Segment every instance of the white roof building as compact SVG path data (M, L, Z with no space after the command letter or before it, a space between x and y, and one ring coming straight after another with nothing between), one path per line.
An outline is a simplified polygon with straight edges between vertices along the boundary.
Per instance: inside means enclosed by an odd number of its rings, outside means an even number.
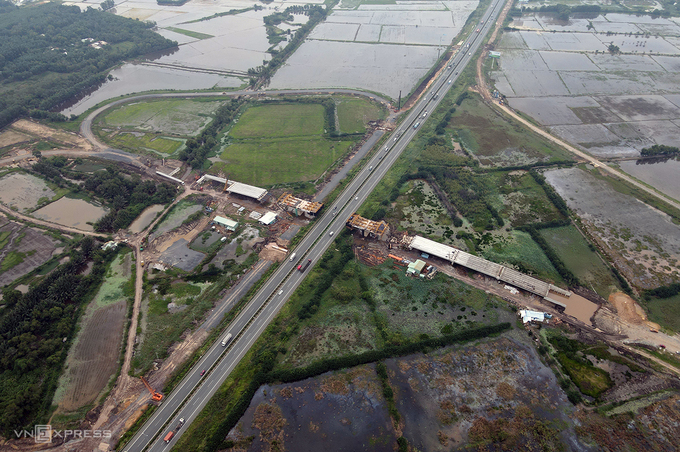
M528 323L533 321L542 322L545 320L545 313L536 311L526 310L519 310L519 314L522 319L523 323Z
M273 212L270 211L266 213L257 221L265 225L269 225L275 222L277 217L277 214Z

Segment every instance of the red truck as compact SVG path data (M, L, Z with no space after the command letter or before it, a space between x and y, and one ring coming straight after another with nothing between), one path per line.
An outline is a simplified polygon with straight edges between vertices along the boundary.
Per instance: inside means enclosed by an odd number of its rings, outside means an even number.
M303 264L298 265L297 270L301 272L304 272L311 263L311 259L309 259Z
M164 438L164 441L167 443L171 442L170 441L173 437L175 433L175 431L169 431Z

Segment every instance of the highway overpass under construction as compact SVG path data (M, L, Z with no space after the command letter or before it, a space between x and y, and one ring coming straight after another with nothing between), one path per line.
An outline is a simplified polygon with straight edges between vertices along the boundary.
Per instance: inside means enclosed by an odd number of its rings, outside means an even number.
M444 245L420 236L414 236L408 245L411 249L415 249L433 256L437 256L454 264L463 266L534 294L538 295L559 306L566 307L563 303L550 299L548 295L551 290L569 297L571 293L553 285L527 275L515 270L479 257L450 246Z

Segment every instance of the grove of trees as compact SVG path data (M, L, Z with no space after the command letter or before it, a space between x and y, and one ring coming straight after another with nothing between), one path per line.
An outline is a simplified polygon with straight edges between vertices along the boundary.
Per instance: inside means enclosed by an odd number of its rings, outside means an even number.
M116 251L102 251L91 237L85 237L71 250L69 262L59 266L35 285L25 294L15 290L5 289L3 293L4 308L0 313L0 433L6 437L13 437L12 430L31 429L33 424L46 422L54 392L81 312L101 284L108 264L115 257ZM88 262L95 262L91 272L86 276L81 274Z
M7 1L0 0L0 128L24 115L48 117L51 110L89 88L103 82L109 70L123 60L178 45L152 31L155 24L126 18L91 8L81 12L80 7L63 5L55 2L18 7ZM96 49L90 46L90 40L107 42L102 48Z

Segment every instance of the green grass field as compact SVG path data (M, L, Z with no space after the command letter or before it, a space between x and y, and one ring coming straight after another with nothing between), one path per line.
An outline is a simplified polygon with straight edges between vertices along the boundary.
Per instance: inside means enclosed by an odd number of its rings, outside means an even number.
M616 288L617 284L610 270L592 249L590 249L587 242L573 225L559 228L544 229L539 232L572 273L587 287L592 289L606 299L612 290Z
M505 263L517 266L519 270L526 273L531 272L538 277L544 279L550 279L557 283L561 283L562 279L554 268L551 263L542 250L531 238L529 234L519 231L512 231L508 237L495 237L491 246L483 246L481 252L484 257L495 262L501 263Z
M676 332L680 332L680 311L677 306L680 306L680 294L668 298L660 299L655 298L641 302L647 311L649 320L657 323L664 327Z
M150 151L162 154L166 157L172 155L180 149L183 145L185 140L162 137L154 134L146 134L138 137L131 133L119 133L107 142L116 147L133 151L144 150Z
M367 123L373 120L385 118L384 111L379 107L368 100L361 98L342 98L337 105L337 113L341 133L365 133Z
M282 183L314 180L318 177L336 160L347 152L351 145L352 141L331 141L321 137L310 137L309 139L289 140L250 140L229 146L222 152L221 157L224 162L215 163L212 168L228 173L230 178L246 183L261 186L265 186Z
M271 104L251 107L245 111L228 134L235 139L296 137L319 136L324 132L324 107L319 104L307 104L286 103L282 104Z

